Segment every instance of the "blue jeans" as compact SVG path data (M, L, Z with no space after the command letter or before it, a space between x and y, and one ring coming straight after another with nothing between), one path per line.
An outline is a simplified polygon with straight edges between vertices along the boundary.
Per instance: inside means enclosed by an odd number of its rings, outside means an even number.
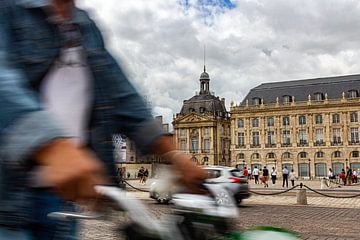
M46 191L38 189L35 189L31 195L30 202L31 204L27 213L30 218L29 223L26 224L20 229L13 230L0 227L0 239L13 240L77 240L76 221L72 220L67 220L61 221L48 218L49 213L57 211L74 211L74 205L66 202L61 198Z

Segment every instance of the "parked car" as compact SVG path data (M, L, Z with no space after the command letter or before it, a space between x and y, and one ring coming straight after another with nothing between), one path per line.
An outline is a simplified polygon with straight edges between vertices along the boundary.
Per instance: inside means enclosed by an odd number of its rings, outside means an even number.
M219 184L223 184L225 188L232 196L222 195L216 196L218 203L227 201L227 197L232 197L235 202L239 204L242 200L247 198L250 196L249 189L248 181L247 177L243 176L242 171L236 168L231 167L217 166L203 166L204 170L208 172L208 179L205 179L207 183ZM172 199L172 195L178 191L179 189L167 179L160 178L160 179L152 183L150 187L150 197L156 200L160 203L168 203Z
M212 183L223 184L228 191L232 194L236 203L240 204L242 200L250 197L248 181L247 177L243 175L243 172L236 168L231 167L217 166L207 166L203 168L208 172L209 177L206 182Z

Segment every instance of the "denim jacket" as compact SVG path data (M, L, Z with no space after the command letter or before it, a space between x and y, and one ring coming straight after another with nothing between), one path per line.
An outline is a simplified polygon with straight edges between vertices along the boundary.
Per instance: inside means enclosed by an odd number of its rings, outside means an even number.
M23 184L22 179L27 177L27 170L33 166L29 156L43 145L56 138L67 137L67 134L43 107L39 99L38 90L40 83L58 56L61 46L61 42L55 25L50 21L46 11L48 0L0 0L0 146L0 200L6 199L10 201L17 198L18 204L9 203L10 206L1 205L2 208L10 207L13 213L23 206L20 199L24 198L21 194ZM152 142L163 134L160 127L153 119L150 111L143 100L128 80L119 66L111 55L107 52L100 32L94 23L85 12L76 8L72 21L79 26L82 38L81 43L86 55L88 64L94 79L94 99L89 127L89 145L107 166L110 174L113 168L113 157L112 134L117 133L123 133L133 140L141 151L147 152Z

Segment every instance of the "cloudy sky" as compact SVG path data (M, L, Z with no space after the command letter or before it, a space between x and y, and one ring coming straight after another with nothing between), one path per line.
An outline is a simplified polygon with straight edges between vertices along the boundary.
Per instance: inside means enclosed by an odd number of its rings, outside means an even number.
M172 115L180 111L183 100L192 97L199 88L199 77L203 68L203 49L206 45L206 66L211 79L210 88L218 96L226 98L227 106L233 101L238 104L250 89L261 83L266 82L360 73L360 1L353 0L202 0L78 0L78 6L90 10L92 18L96 20L106 38L107 46L122 65L133 83L142 94L146 95L152 105L154 114L164 116L167 122L171 122Z

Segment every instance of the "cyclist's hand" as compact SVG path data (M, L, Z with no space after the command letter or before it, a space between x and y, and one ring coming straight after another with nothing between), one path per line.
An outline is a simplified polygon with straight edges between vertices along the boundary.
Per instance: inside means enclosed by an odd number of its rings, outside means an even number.
M192 161L191 161L189 156L185 154L178 154L173 157L171 162L175 168L179 172L181 176L180 183L181 183L192 192L195 193L204 193L204 190L201 185L203 182L208 176L208 174L202 169L198 166Z
M63 197L67 200L78 201L85 200L98 197L94 189L94 185L104 184L106 183L105 176L105 171L100 161L87 149L77 147L70 139L63 139L59 140L56 140L45 146L33 156L39 164L45 167L41 174L41 179L45 186L49 186L53 189L55 193Z

